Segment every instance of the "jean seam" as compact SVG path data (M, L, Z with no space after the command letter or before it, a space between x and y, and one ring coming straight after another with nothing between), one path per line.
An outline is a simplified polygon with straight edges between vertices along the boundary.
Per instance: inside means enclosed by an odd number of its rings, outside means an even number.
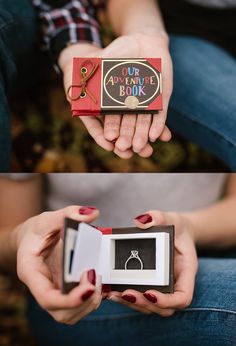
M210 307L203 308L199 307L200 308L187 308L179 310L179 311L183 312L187 311L186 312L190 311L188 312L195 311L205 311L218 312L230 314L236 315L236 311L232 310L218 308Z
M141 317L139 316L143 317L143 315L141 315L138 313L136 314L125 314L109 315L105 315L97 317L91 317L88 319L81 322L85 322L100 321L105 320L112 320L126 318ZM236 311L225 309L216 308L212 307L208 307L204 308L190 308L180 309L175 312L183 312L206 311L220 313L225 313L229 314L236 315ZM154 315L153 313L152 316Z
M194 118L193 118L191 113L187 113L189 114L187 116L186 113L180 110L176 107L171 106L170 108L174 110L174 111L179 113L187 119L192 121L194 123L199 125L203 128L208 130L208 131L213 133L216 135L229 146L235 148L236 148L236 142L233 141L227 137L223 137L218 131L214 130L208 126L204 124L199 121L198 121Z

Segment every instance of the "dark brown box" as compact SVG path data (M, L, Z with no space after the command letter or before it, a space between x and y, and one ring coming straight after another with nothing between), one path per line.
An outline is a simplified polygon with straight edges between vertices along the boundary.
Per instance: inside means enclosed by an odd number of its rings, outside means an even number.
M110 235L109 240L113 241L113 246L110 250L110 252L113 257L112 268L111 272L118 273L122 276L122 273L129 276L136 272L136 282L138 279L137 273L140 273L141 281L146 282L142 275L148 272L160 273L161 271L160 264L155 257L160 255L157 253L158 246L161 253L160 243L157 245L157 238L158 234L168 234L168 237L164 237L168 240L168 265L169 275L168 284L162 285L138 284L115 284L111 282L107 282L111 285L111 289L117 291L123 291L129 288L143 292L149 289L153 289L167 293L174 293L174 226L157 226L150 228L147 230L142 230L134 227L130 228L106 228L98 229L103 233L103 237ZM70 219L65 219L63 257L63 276L62 289L63 293L67 293L78 284L79 279L74 282L68 282L65 275L68 262L66 266L66 256L68 257L65 247L68 231L73 230L76 237L80 223ZM132 256L132 249L131 252L131 260L128 265L133 267L124 269L124 262L129 257L130 249L134 248L142 251L142 263L144 267L143 270L138 270L134 266L139 266L141 262ZM110 259L106 259L104 264L109 266ZM154 238L150 235L156 233ZM90 256L89 251L86 251L87 255ZM92 226L95 232L97 228ZM137 233L137 237L133 236ZM158 264L156 268L156 263Z

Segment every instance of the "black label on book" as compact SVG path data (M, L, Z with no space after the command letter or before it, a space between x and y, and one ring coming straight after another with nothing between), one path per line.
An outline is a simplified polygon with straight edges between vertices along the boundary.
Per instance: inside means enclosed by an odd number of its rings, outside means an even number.
M161 79L160 72L155 69L147 60L140 59L136 60L106 60L104 59L102 63L102 79L103 83L102 88L102 100L101 104L102 108L107 110L116 108L121 109L144 109L151 104L151 103L161 92Z

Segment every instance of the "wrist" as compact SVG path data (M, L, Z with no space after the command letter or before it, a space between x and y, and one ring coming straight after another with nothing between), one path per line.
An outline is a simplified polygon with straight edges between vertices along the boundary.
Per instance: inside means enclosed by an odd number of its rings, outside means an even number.
M183 218L186 225L186 227L188 230L188 232L193 240L195 244L195 246L198 242L198 239L196 229L196 225L194 221L194 217L193 213L189 212L185 212L187 213L181 213L182 218Z
M147 36L152 37L163 42L165 44L169 45L169 36L166 31L163 30L161 31L154 27L148 25L142 28L138 27L139 28L131 28L123 32L123 35L126 35L131 36L131 35L135 36L139 36L140 38L145 37Z

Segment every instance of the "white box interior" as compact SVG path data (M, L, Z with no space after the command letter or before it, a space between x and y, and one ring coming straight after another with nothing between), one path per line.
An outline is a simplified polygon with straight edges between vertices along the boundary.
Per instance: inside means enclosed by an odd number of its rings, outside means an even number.
M118 234L104 235L98 230L84 223L80 223L77 235L74 250L74 255L72 265L71 273L66 275L65 276L67 282L74 281L79 281L82 274L85 270L94 269L96 270L97 274L102 276L102 283L107 284L161 285L169 285L169 234L165 232L152 232L125 234ZM124 239L155 239L156 245L156 252L155 256L156 260L156 269L154 270L145 269L141 270L120 270L114 269L115 259L115 240ZM68 241L68 248L72 247L74 239L72 235L72 240ZM65 262L65 271L69 266L69 258Z

